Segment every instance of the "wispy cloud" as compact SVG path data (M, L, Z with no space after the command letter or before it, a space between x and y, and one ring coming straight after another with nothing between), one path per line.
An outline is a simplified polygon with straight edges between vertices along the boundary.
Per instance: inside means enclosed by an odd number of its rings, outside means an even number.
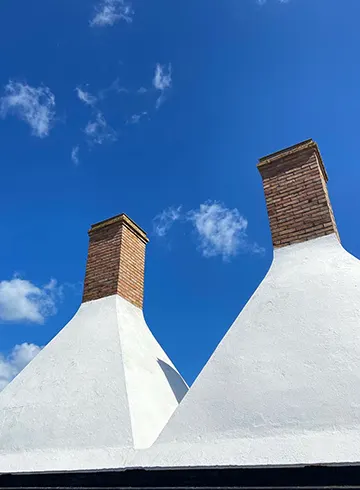
M122 20L128 23L132 23L134 12L131 3L124 0L101 0L95 8L94 14L90 22L90 27L98 27L111 26L118 22L118 21Z
M182 206L176 207L171 207L163 211L154 218L153 223L153 230L156 235L163 237L167 234L174 222L179 221L184 224L190 223L195 231L198 242L198 247L203 256L207 258L212 257L221 256L224 260L228 260L240 252L257 253L263 253L264 249L255 243L251 243L247 236L247 232L248 222L236 208L232 209L227 208L221 203L214 201L209 201L200 205L198 209L182 212Z
M135 114L133 114L127 122L129 124L138 124L142 118L147 116L148 113L145 111L143 111L143 112Z
M62 287L58 285L56 280L52 279L49 283L41 287L37 286L29 281L16 276L9 280L0 281L0 322L23 322L23 321L43 324L48 317L57 313L57 303L62 297L63 291Z
M165 90L171 87L172 82L171 71L171 64L169 64L167 68L163 65L157 64L156 67L153 82L154 87L158 90Z
M256 0L257 4L261 6L265 4L266 2L267 4L267 0ZM282 4L289 3L290 0L276 0L280 3L284 3Z
M8 114L12 114L28 124L32 130L32 134L41 138L47 137L54 123L55 117L55 97L49 88L44 86L32 87L26 83L16 82L10 80L6 86L4 95L0 100L0 114L4 119Z
M160 91L160 94L156 102L156 108L157 110L166 99L166 91L170 89L172 85L172 67L170 62L167 67L158 63L155 69L155 73L153 79L153 85L156 90Z
M98 112L96 115L95 120L89 121L84 131L87 137L90 144L97 144L101 145L106 141L112 142L117 140L117 135L114 129L109 126L102 113Z
M79 156L79 147L78 145L74 147L73 146L71 153L71 159L74 164L77 165L80 163Z
M31 343L23 343L14 347L8 356L4 356L0 354L0 391L4 389L12 380L40 351L41 347L35 344Z
M148 92L148 89L144 87L140 87L137 91L137 93L142 94L144 94Z
M98 95L100 99L104 99L107 95L109 92L124 93L128 93L128 89L127 89L120 84L120 80L117 78L106 88L101 90Z
M204 257L222 256L225 260L237 254L239 250L247 248L246 232L248 224L247 220L243 217L237 209L228 209L223 204L216 202L208 202L200 205L199 209L191 211L188 216L194 226L198 236L199 242L199 247Z
M81 101L87 105L92 106L94 106L95 105L97 101L97 97L84 90L79 87L75 87L77 88L75 89L78 97Z
M160 237L164 237L170 229L174 222L180 220L182 215L181 211L182 205L177 207L170 207L164 210L156 216L153 220L153 233Z

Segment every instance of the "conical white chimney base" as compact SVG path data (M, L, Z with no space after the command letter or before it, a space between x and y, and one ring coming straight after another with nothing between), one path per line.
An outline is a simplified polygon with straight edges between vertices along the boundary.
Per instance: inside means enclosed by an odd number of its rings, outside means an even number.
M135 457L135 463L140 466L188 466L271 465L360 462L360 261L345 251L334 234L276 250L273 263L267 275L223 339L154 445Z
M69 323L5 389L0 395L0 472L50 471L122 467L127 466L136 449L148 447L153 443L187 390L187 386L147 327L141 309L117 295L84 303Z

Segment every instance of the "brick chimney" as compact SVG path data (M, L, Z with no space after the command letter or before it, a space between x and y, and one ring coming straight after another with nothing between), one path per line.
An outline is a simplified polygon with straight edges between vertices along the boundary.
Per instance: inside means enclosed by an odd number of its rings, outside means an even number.
M94 300L117 294L142 309L143 301L145 254L145 249L148 239L145 232L139 227L124 213L93 225L89 231L89 246L83 296L83 302Z
M338 233L327 189L328 177L317 144L310 139L296 145L259 159L258 168L262 177L267 207L272 235L273 245L277 248L331 234Z

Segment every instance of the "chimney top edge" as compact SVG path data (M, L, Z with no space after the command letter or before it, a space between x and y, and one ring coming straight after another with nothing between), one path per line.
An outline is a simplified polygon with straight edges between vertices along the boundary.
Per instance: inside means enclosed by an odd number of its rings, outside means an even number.
M113 224L120 224L124 225L128 228L134 233L143 241L148 244L149 240L146 233L143 229L142 229L130 218L125 214L123 213L107 219L96 223L92 225L89 231L89 234L100 229Z
M257 166L259 170L268 165L276 161L287 157L294 154L311 149L314 150L318 158L319 164L326 182L328 181L328 177L320 152L317 143L311 139L306 140L289 147L283 149L265 156L259 159Z

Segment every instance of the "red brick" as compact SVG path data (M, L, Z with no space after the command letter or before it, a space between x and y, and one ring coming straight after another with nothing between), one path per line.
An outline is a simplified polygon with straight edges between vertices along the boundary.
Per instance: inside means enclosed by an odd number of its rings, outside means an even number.
M140 228L129 218L123 214L93 225L89 231L89 246L83 296L83 302L99 299L114 294L118 294L138 307L142 308L143 302L145 255L145 249L148 239L144 231Z
M326 184L327 176L317 144L311 140L307 141L260 159L258 167L263 180L266 201L272 234L274 247L281 247L333 233L338 234L333 212L329 198Z

